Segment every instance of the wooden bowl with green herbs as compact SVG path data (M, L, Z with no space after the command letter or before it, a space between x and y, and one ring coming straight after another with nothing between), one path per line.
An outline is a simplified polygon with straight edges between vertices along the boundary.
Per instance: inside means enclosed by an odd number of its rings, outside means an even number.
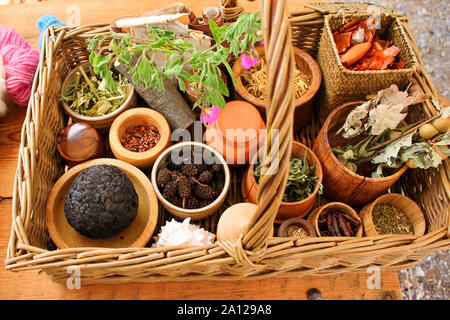
M115 88L108 89L106 80L95 74L89 62L85 62L70 71L64 81L62 87L60 101L66 113L76 122L82 121L90 124L95 128L100 130L108 128L116 117L123 112L135 106L136 100L136 95L133 85L129 83L127 79L119 74L113 74L113 79L115 84Z
M314 205L318 194L321 193L323 174L321 165L319 160L312 150L298 142L294 141L292 147L292 156L290 165L289 176L286 187L284 197L278 212L275 222L280 223L288 219L296 217L302 218L310 212ZM260 163L253 160L244 176L241 189L242 195L246 202L257 203L257 193L260 168Z
M389 193L381 196L364 207L360 213L360 216L364 225L364 236L377 236L387 234L413 235L420 236L424 235L426 228L426 223L423 212L417 204L410 198L400 194L394 193Z

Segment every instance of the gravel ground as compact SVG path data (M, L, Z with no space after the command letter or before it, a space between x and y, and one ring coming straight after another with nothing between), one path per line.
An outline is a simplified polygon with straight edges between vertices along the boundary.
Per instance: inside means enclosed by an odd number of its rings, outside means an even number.
M372 4L377 4L405 15L409 18L409 25L418 45L427 70L437 90L441 92L446 98L450 98L450 93L448 85L450 76L450 61L448 56L450 39L450 1L446 0L369 0ZM398 274L404 300L450 300L450 251L440 251L430 255L413 268L408 270L401 270Z

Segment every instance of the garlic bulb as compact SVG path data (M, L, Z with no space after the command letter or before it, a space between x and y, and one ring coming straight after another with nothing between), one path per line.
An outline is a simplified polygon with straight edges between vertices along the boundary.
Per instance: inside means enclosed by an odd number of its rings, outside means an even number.
M161 231L156 238L156 242L152 247L162 247L184 245L193 245L200 246L209 245L214 243L215 235L201 228L196 225L190 224L190 218L186 218L183 222L178 222L174 219L167 221L165 225L161 227Z

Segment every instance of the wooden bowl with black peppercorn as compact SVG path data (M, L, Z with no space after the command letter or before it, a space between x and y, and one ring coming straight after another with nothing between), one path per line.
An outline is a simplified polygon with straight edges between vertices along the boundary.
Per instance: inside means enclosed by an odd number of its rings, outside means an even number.
M192 222L204 219L218 211L226 198L230 185L230 173L228 165L220 153L214 149L204 144L197 142L181 142L166 149L158 158L153 166L151 174L151 180L157 196L162 204L171 214L180 219L184 219L190 217Z
M109 134L109 141L111 150L116 158L127 162L142 169L148 168L152 166L160 154L171 145L171 133L169 125L166 119L158 112L149 108L142 107L128 110L124 112L115 119L111 126Z
M361 220L356 211L347 204L339 202L330 202L313 210L307 219L314 227L318 236L321 237L331 236L356 237L362 237L363 233L363 225Z

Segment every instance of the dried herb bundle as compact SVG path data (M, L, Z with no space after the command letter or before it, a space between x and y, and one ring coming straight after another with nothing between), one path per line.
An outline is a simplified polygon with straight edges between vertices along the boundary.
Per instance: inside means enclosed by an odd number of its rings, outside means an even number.
M414 228L411 222L407 216L402 211L390 204L386 203L379 203L374 206L372 214L372 218L376 229L378 233L383 234L401 234L414 235Z
M258 63L257 63L250 69L246 71L244 70L241 75L241 78L245 87L252 95L261 100L265 100L267 96L267 65L264 58L261 57ZM299 98L306 93L310 86L310 80L308 76L296 68L295 71L295 76L294 80L295 84L295 99Z
M320 185L319 194L322 194L322 184L314 174L315 168L315 164L311 165L308 162L306 158L307 154L302 158L298 158L292 157L290 161L290 166L288 179L284 193L283 202L296 202L301 201L309 197L313 192L318 182ZM253 174L257 183L259 183L259 179L261 174L262 163L258 161L255 166Z
M87 70L80 66L78 70L75 74L75 80L71 83L66 95L61 97L65 101L69 104L70 109L81 115L91 117L102 116L112 112L122 105L127 97L127 87L128 81L120 75L113 74L113 80L117 85L112 89L106 88L106 79L98 76L94 73L90 64Z

